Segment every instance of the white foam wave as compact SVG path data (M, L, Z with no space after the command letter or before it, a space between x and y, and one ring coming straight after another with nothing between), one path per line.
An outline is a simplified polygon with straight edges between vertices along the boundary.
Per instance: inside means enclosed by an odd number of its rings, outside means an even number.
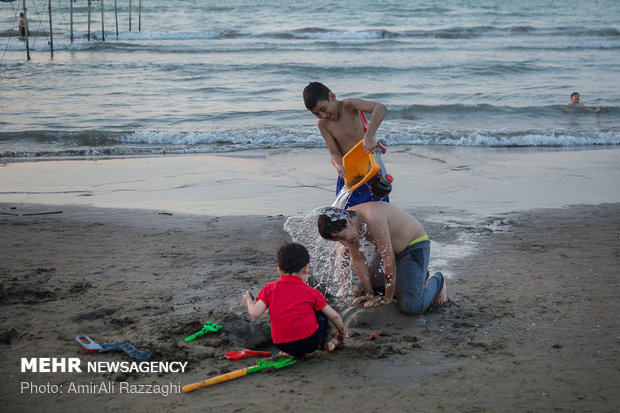
M452 146L533 147L541 146L564 147L599 145L620 145L620 132L614 131L574 134L567 131L557 131L526 133L502 130L498 131L440 131L416 130L405 133L401 130L388 132L382 139L389 145L429 145ZM318 147L323 145L323 139L314 129L291 129L287 130L261 129L251 130L216 132L146 131L140 131L115 138L118 143L131 144L164 145L176 146L221 145L269 147Z
M403 144L426 145L457 146L534 146L567 146L565 147L596 145L620 145L620 131L605 131L573 132L565 130L537 131L493 130L455 131L438 131L418 129L419 130L410 130L406 133L391 131L385 134L385 143L393 145Z
M231 152L251 149L322 148L325 144L319 132L313 127L283 128L276 128L231 130L218 132L186 132L175 130L157 131L145 130L126 133L110 132L83 133L69 132L51 132L46 136L36 135L40 140L41 144L33 144L31 137L32 133L26 133L21 137L10 134L5 144L0 144L0 156L83 156L176 153L178 154L195 153ZM529 132L504 130L500 131L477 130L461 132L449 130L436 131L420 129L404 131L386 127L389 131L379 139L389 146L408 145L469 146L492 147L558 147L601 146L620 145L620 131L603 131L573 133L569 131Z
M121 136L115 139L120 143L137 144L178 145L221 144L253 145L268 146L273 145L316 146L324 140L313 131L261 129L256 129L247 131L231 131L215 133L207 132L182 132L173 130L169 131L138 131L134 133Z
M456 139L445 138L437 140L434 144L438 145L459 146L572 146L595 145L620 144L620 137L615 134L609 137L603 136L578 136L564 135L528 134L521 136L501 137L483 134L474 132Z

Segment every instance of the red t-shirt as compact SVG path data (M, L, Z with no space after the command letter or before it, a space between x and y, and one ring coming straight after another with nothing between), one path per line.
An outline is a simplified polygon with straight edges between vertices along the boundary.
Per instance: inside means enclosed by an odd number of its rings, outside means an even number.
M272 339L274 343L285 343L306 338L312 335L318 328L315 311L319 311L327 305L325 297L317 290L305 284L299 276L285 275L281 279L266 284L257 296L257 300L262 300L269 309Z

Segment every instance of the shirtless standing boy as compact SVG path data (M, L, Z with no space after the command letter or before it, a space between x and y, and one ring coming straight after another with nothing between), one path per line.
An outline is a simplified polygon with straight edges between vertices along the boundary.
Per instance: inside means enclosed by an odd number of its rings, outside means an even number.
M386 106L378 102L365 100L357 98L349 98L339 101L331 90L321 83L317 82L310 82L303 91L304 104L318 119L318 127L326 143L331 156L331 160L338 173L337 194L344 185L345 172L343 166L343 156L353 148L363 138L363 146L367 152L375 152L377 144L375 138L375 134L387 111ZM372 195L369 183L362 185L352 193L346 207L364 202L381 200L388 201L387 197L382 199ZM371 114L371 118L365 133L358 113L359 110Z

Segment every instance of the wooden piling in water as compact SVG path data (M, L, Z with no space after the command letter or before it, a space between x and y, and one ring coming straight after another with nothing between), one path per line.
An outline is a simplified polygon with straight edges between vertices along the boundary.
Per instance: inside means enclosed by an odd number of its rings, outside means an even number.
M24 26L25 34L24 32L26 49L27 56L27 60L30 60L29 39L29 32L27 14L26 4L26 0L23 0L23 6L24 22Z
M30 60L29 35L28 22L26 4L26 0L22 0L22 7L24 18L24 37L26 49L27 60ZM49 29L50 33L49 43L50 47L50 54L53 59L54 55L53 34L53 25L52 0L48 0ZM74 27L73 4L74 0L69 0L70 6L70 42L74 43ZM100 0L101 25L102 41L105 41L104 0ZM88 25L87 36L89 43L91 39L91 0L88 0ZM117 38L119 34L118 21L118 15L117 0L114 0L116 34ZM131 33L132 27L132 0L129 0L129 30ZM141 11L142 1L139 0L139 9L138 30L141 31ZM19 34L21 38L21 32Z
M72 44L74 40L73 23L73 0L69 0L70 4L70 41Z
M51 0L48 0L49 23L50 31L50 50L51 58L53 58L53 51L54 53L53 46L53 38L52 19L52 13Z
M105 41L104 19L104 0L100 0L101 21L102 37L102 41Z
M90 38L91 16L91 0L88 0L88 26L87 37L89 42L90 42Z
M117 4L117 0L114 0L115 17L116 29L116 36L118 37L119 32L118 31L118 21Z

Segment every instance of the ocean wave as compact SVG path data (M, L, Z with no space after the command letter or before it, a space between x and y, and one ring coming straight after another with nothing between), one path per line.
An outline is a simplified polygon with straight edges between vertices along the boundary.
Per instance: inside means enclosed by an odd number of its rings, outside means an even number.
M620 131L574 131L565 129L547 130L456 130L452 131L412 128L405 133L393 132L387 134L384 139L388 145L423 145L501 147L571 147L601 145L620 145Z
M560 115L566 115L566 105L523 106L502 106L485 103L479 104L456 104L434 105L391 105L389 108L390 117L395 118L410 119L408 120L424 118L425 115L431 115L435 114L460 117L475 114L485 115L485 117L494 116L511 116L521 118L556 118ZM601 113L605 114L608 118L615 118L620 117L620 107L610 106L605 106ZM572 114L573 115L593 115L586 111Z
M35 131L15 133L0 133L0 157L5 158L70 156L119 156L209 153L230 152L255 149L316 148L324 147L324 141L314 126L294 128L259 129L216 132L149 131L121 132L90 131L54 132ZM615 130L526 129L518 130L503 129L499 130L474 129L452 130L430 128L426 126L404 125L397 122L389 122L382 127L381 139L387 146L414 145L508 147L548 147L607 146L620 145L620 131Z
M232 29L194 32L144 31L122 32L117 35L113 30L106 30L105 40L119 47L136 42L150 44L162 41L216 40L235 39L272 39L287 40L352 41L428 38L443 39L468 39L488 36L489 37L541 36L566 37L574 39L585 38L596 38L614 40L620 39L620 31L613 27L594 28L582 27L561 27L507 26L478 25L480 26L458 26L433 29L420 29L396 31L385 28L375 28L363 30L347 30L318 27L307 27L278 31L257 32ZM75 49L93 47L92 43L101 42L101 31L92 30L90 34L91 41L88 43L88 32L83 30L74 31L74 43L68 45L69 33L66 29L56 31L54 35L59 47L69 47ZM17 30L4 30L0 32L0 37L16 38L14 43L7 46L7 50L23 48L22 42L17 41ZM33 44L38 39L44 39L40 43L47 47L47 31L32 31Z
M511 36L522 34L531 34L553 36L582 37L602 37L615 38L620 37L620 31L614 27L598 28L592 28L515 26L462 26L433 29L423 29L396 31L385 28L377 28L362 30L347 30L318 27L306 27L282 31L270 32L253 32L237 30L228 30L212 32L185 33L181 32L132 32L120 34L118 40L165 40L206 39L267 38L325 40L365 40L369 39L418 38L428 38L465 39L484 36L496 36L500 35ZM107 35L116 38L114 34ZM82 38L85 33L81 33Z
M596 44L588 43L578 43L576 44L541 44L519 45L507 45L502 48L506 50L523 51L558 51L581 50L589 49L590 50L615 50L620 49L620 44L600 43Z
M486 36L494 36L536 35L551 36L563 36L575 38L582 37L606 37L615 38L620 37L620 31L614 27L600 28L590 28L584 27L580 28L568 27L546 27L524 26L482 26L460 27L461 26L441 29L417 30L412 30L395 34L407 37L419 37L457 39L461 38L465 39Z
M266 33L261 35L262 36L290 39L328 40L357 40L380 39L389 39L401 36L401 34L384 29L378 29L355 31L349 31L330 29L315 27L309 27L283 32Z

